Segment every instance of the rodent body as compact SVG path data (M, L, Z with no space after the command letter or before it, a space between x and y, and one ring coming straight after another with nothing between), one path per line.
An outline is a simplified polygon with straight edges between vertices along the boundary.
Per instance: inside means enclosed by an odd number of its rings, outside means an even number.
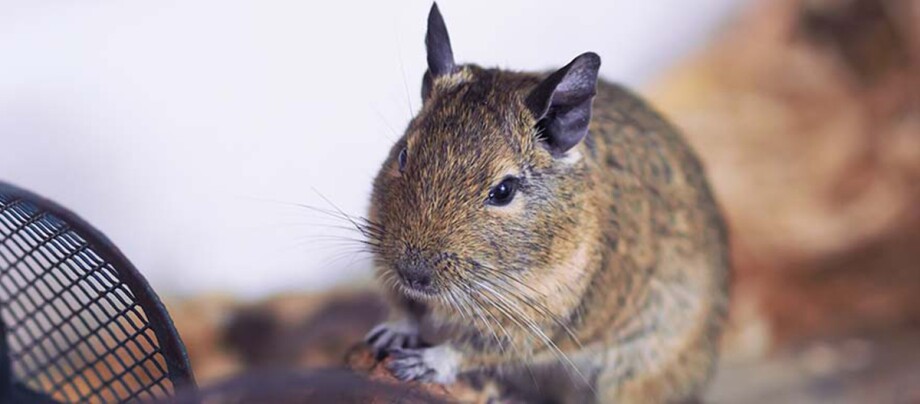
M571 402L671 402L696 398L710 376L716 362L718 341L727 308L729 263L726 228L707 184L701 163L676 130L633 94L620 87L597 79L598 56L586 53L552 75L523 73L455 64L438 8L432 7L428 35L429 69L423 85L424 106L394 147L375 181L369 218L376 268L395 311L394 320L373 330L367 337L373 347L394 357L390 369L400 378L449 383L459 374L482 374L519 399Z

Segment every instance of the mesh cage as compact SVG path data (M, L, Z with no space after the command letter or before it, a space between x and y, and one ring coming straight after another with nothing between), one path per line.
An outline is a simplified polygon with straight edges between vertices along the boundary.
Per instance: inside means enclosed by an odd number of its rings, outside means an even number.
M5 335L3 365L9 378L7 390L26 395L28 401L52 399L61 402L117 402L156 399L172 396L177 388L194 386L185 350L162 304L139 273L104 236L76 216L52 202L7 184L0 183L0 317Z

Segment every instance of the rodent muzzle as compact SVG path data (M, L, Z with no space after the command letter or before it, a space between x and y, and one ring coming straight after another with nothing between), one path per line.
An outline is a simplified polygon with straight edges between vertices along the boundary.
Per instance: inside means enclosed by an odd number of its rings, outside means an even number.
M428 294L435 292L433 277L433 271L423 264L416 262L401 262L396 264L396 271L399 277L405 286L416 291Z

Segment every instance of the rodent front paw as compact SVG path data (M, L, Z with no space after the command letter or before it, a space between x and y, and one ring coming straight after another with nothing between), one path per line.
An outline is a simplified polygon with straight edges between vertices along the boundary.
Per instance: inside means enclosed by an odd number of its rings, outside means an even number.
M413 324L406 320L382 323L372 329L365 337L365 341L372 349L378 360L383 358L390 350L401 348L418 348L422 346L417 327Z
M449 384L455 382L459 367L459 354L448 346L443 345L432 348L412 349L395 349L390 352L391 360L386 366L394 376L403 381L415 381L430 382L442 384Z

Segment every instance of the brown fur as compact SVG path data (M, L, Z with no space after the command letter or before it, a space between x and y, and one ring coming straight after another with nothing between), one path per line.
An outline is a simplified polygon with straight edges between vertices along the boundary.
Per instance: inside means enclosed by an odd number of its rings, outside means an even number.
M563 157L554 157L544 148L523 100L543 76L463 65L455 73L437 78L422 108L392 150L374 184L369 220L377 270L396 308L422 322L425 340L443 339L462 353L462 370L487 370L510 386L531 380L547 394L559 390L557 401L577 401L592 396L604 402L657 402L686 400L697 396L712 372L727 304L728 251L724 224L710 192L699 161L674 128L631 93L613 84L599 83L588 137ZM409 259L433 269L436 294L425 295L401 286L394 272L394 261ZM519 194L509 206L498 208L484 203L491 188L509 173L523 177ZM554 388L537 381L544 370L568 375L570 388ZM399 172L397 158L403 146L409 151L405 171Z

